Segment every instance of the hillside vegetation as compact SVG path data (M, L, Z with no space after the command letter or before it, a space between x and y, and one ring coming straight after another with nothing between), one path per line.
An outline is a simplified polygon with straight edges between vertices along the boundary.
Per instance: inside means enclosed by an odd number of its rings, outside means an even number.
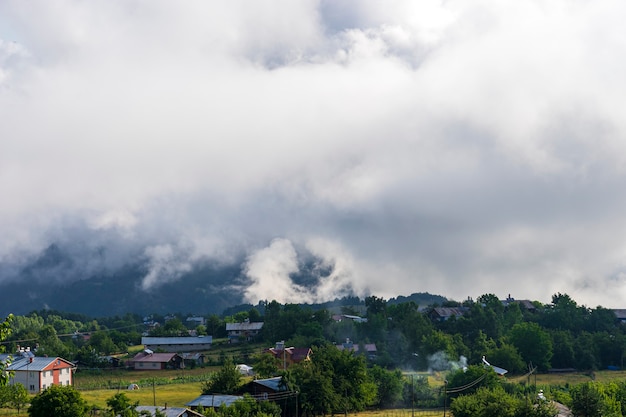
M501 300L491 293L460 302L446 300L428 305L419 305L411 299L387 300L374 296L337 306L281 304L275 301L229 309L224 315L209 314L200 326L180 314L140 316L131 314L100 318L47 310L15 317L6 346L11 350L26 346L40 355L61 356L77 363L76 386L95 404L102 404L107 392L121 390L130 383L141 383L140 393L130 393L143 401L162 390L163 402L178 404L202 391L215 373L239 362L254 366L258 377L282 375L285 383L299 391L298 406L303 413L314 415L361 411L370 408L389 409L405 408L438 409L455 404L460 414L458 396L483 395L481 389L504 389L506 394L498 395L514 409L522 398L535 398L537 387L542 387L551 398L575 406L578 387L592 383L605 403L620 401L621 385L610 385L621 377L626 337L625 329L611 309L582 307L566 294L555 294L550 304L509 299ZM205 363L161 375L118 370L140 349L141 334L164 337L189 334L213 336L214 346L206 355ZM287 346L312 348L311 361L283 370L283 362L264 352L279 340ZM261 333L252 341L226 339L226 322L264 322ZM109 357L115 357L120 368L113 368ZM507 372L503 377L495 374L503 367Z

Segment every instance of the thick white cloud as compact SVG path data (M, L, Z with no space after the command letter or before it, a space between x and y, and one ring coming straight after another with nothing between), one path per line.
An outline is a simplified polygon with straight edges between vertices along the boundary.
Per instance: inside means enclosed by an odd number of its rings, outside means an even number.
M619 307L624 294L624 207L626 109L626 47L620 17L626 6L616 1L539 0L521 3L494 1L273 1L247 2L69 1L0 2L0 254L3 272L54 242L94 242L76 253L101 245L113 248L88 267L120 265L129 256L149 258L151 267L143 282L145 288L179 278L204 256L227 262L247 256L250 299L274 285L283 301L316 300L343 294L349 284L359 294L375 293L386 297L418 291L430 291L459 299L491 292L548 301L554 292L567 292L583 304ZM336 268L308 293L290 280L304 250Z

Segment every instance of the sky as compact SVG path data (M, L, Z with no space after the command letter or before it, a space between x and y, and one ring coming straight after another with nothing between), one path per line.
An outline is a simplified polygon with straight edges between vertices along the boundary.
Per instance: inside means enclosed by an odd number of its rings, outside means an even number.
M112 270L134 259L143 258L150 268L139 284L146 291L177 280L203 262L241 263L244 275L238 284L247 301L318 302L349 294L391 297L425 291L457 300L488 294L550 302L552 294L565 293L588 307L626 308L626 32L622 29L626 3L613 0L436 0L277 0L241 1L89 0L0 1L0 283L15 280L16 272L54 242L75 257L71 272L54 279L83 279L96 270ZM315 288L302 287L291 279L312 258L321 273Z

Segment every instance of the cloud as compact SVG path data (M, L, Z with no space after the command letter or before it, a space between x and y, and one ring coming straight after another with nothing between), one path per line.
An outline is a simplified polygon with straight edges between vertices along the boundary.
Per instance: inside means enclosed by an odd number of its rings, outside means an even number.
M290 303L311 302L310 297L305 287L295 284L289 275L299 271L296 251L287 239L274 239L268 247L255 252L248 257L245 269L245 274L252 281L245 291L245 298L250 301L280 299Z
M308 1L230 2L221 6L193 0L182 5L168 1L1 3L0 8L0 196L0 282L13 279L15 272L56 241L85 261L84 272L146 258L151 266L142 283L146 289L177 279L205 259L246 263L249 294L281 294L282 301L319 300L351 292L389 297L426 290L458 299L489 293L549 301L552 292L566 292L581 303L619 307L624 294L624 166L626 123L624 112L626 54L619 17L625 6L616 1L596 2L552 0L507 4L491 0L438 2ZM330 268L314 288L299 288L290 278L310 255Z

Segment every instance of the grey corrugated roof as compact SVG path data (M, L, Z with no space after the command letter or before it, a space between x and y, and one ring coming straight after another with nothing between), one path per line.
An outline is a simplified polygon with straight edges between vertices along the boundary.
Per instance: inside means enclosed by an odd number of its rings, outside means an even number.
M280 384L281 382L282 377L275 377L271 378L254 380L253 382L271 389L277 392L280 391L286 391L287 387L283 385Z
M27 358L12 359L15 361L11 363L7 369L10 371L42 371L51 364L58 360L66 364L71 367L75 367L74 364L64 359L55 357L33 357L32 362Z
M191 407L196 407L200 406L205 407L218 407L224 404L228 407L236 401L244 398L243 396L225 395L216 394L216 395L211 394L207 395L202 395L184 405Z
M199 336L197 337L142 337L141 342L145 345L179 345L187 344L187 345L212 343L212 336Z
M182 416L186 412L190 417L194 417L198 416L202 417L202 415L196 412L183 407L166 407L168 408L157 406L137 406L136 409L138 412L145 411L149 411L153 417L155 414L157 409L167 417L178 417Z
M226 323L226 330L229 331L241 331L260 330L263 326L264 322L245 322L241 323Z

